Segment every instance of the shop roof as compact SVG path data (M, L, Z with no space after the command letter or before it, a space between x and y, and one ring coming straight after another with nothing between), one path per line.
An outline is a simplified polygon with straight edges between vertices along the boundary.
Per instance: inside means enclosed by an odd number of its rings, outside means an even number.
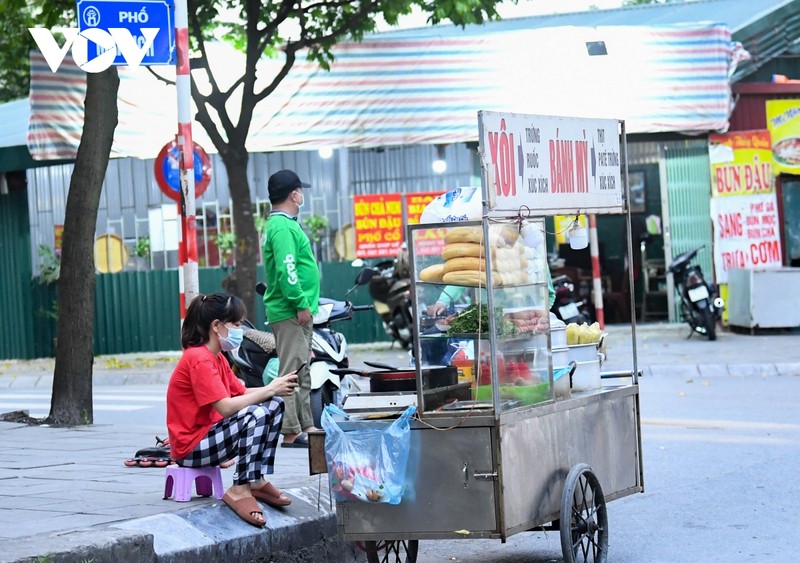
M326 146L369 146L476 141L478 109L625 119L628 133L678 132L697 133L725 130L729 122L731 74L743 72L737 40L756 55L744 63L753 68L796 44L795 22L800 18L800 0L706 0L702 1L505 20L463 29L448 25L369 35L362 43L344 42L332 48L336 58L329 73L308 62L297 63L277 91L257 107L247 144L250 151L308 150ZM54 81L45 63L32 57L32 92L50 94L31 98L50 102L35 104L28 141L30 152L38 159L73 158L80 139L85 83L80 71L64 69L66 79ZM154 81L143 68L138 74L121 70L120 115L112 156L152 157L175 132L175 91ZM586 43L598 40L606 41L608 56L589 56ZM197 124L194 137L209 151L214 150ZM235 54L228 53L223 66L235 68Z

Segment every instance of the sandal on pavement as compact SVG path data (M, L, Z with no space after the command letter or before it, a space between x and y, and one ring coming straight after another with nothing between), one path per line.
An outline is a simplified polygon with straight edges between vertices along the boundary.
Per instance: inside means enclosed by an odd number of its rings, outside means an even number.
M293 448L308 448L309 446L307 434L304 432L299 434L298 434L292 442L287 442L284 440L281 445L282 447Z
M263 513L260 506L254 497L246 497L236 500L228 493L225 493L222 499L225 504L230 508L245 522L253 526L261 528L266 524L265 520L257 520L253 514L258 514L263 519Z
M263 501L270 506L278 508L288 506L293 500L269 482L258 488L251 487L251 491L254 497Z

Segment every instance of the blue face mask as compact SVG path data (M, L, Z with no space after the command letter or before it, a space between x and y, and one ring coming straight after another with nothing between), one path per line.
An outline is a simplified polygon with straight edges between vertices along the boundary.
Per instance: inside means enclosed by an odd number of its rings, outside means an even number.
M243 336L244 332L242 328L234 327L235 328L227 327L228 332L228 336L226 337L219 336L220 345L223 351L230 351L234 350L240 346L243 340Z
M305 200L304 196L301 196L302 198L301 202L298 205L298 214L304 207Z

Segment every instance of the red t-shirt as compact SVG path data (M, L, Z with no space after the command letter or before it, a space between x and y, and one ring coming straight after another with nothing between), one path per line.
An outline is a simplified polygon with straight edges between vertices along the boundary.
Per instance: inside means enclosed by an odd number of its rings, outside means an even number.
M245 387L234 375L226 359L222 354L215 355L204 345L186 349L173 372L168 385L167 396L167 426L172 459L181 459L188 455L207 434L211 427L224 417L213 407L213 403L223 398L239 396L245 393Z

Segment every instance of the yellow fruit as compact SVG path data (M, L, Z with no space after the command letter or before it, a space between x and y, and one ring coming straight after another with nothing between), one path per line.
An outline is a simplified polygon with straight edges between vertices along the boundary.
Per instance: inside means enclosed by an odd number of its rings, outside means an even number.
M569 323L566 328L566 337L568 345L573 345L578 344L579 336L579 326L575 323Z

